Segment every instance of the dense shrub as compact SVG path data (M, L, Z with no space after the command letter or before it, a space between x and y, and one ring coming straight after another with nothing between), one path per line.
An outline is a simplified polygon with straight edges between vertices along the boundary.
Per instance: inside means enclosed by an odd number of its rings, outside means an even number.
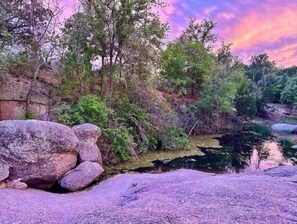
M161 135L160 138L161 144L161 148L165 150L170 150L183 149L187 147L188 145L188 139L187 135L182 131L184 130L177 128L173 127L169 127L171 128L167 128Z
M294 144L294 143L287 139L281 139L280 142L281 147L282 146L284 150L288 150L291 149Z
M87 96L81 98L76 108L73 116L77 123L91 123L95 124L100 127L103 128L107 127L108 119L111 115L113 111L107 106L106 102L95 96Z
M281 94L281 99L283 102L293 106L293 105L297 105L297 77L293 77L295 78L288 79L286 87L283 90Z
M104 135L109 139L110 143L110 147L111 149L119 159L124 161L130 158L131 155L133 151L134 146L133 137L130 132L130 130L125 127L119 127L115 128L109 128L104 130Z
M272 134L271 130L267 127L263 125L259 124L256 124L251 126L250 125L249 130L257 133L264 137L268 137L273 135Z
M244 96L236 98L236 102L235 105L237 110L237 114L240 116L252 118L256 116L257 112L257 108L255 98L252 96Z

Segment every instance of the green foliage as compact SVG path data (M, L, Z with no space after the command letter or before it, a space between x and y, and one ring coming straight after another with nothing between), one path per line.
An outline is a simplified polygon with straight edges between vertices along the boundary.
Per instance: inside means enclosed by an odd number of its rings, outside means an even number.
M106 102L95 96L87 96L81 98L76 108L74 113L74 117L78 123L93 123L102 128L107 127L108 123L108 119L111 114L112 114L112 110L106 105Z
M297 77L292 77L294 78L290 78L287 82L287 84L286 86L281 93L281 99L283 102L288 104L292 106L295 105L297 105Z
M75 124L75 120L76 120L74 116L75 110L71 105L64 102L58 104L53 107L51 112L52 112L56 121L63 124L68 125L70 126Z
M186 134L184 133L182 129L177 128L173 127L169 127L171 128L167 128L161 135L160 138L161 144L161 148L165 150L172 150L183 149L187 147L189 142L188 143L188 138Z
M189 92L189 90L196 91L201 90L205 80L207 77L213 65L213 59L212 57L203 46L201 43L182 43L179 42L175 43L169 43L166 50L162 52L162 72L163 78L168 80L175 89L181 96Z
M35 114L31 111L29 111L31 110L27 111L25 115L25 119L28 120L35 119L36 118Z
M255 124L251 126L250 125L249 130L257 133L264 137L268 137L272 136L272 133L270 129L264 125L259 124Z
M241 83L245 81L243 70L240 65L229 68L225 65L219 63L212 71L206 82L206 87L203 93L203 96L201 100L198 105L198 107L206 111L211 111L214 113L219 113L224 112L231 113L232 109L233 102L237 95L237 93L241 85Z
M116 128L110 128L104 129L104 135L107 137L111 144L110 145L111 150L113 151L118 158L124 161L130 158L131 154L131 150L132 152L134 147L133 137L130 132L131 128L130 130L125 127L120 126Z
M235 105L237 110L237 114L240 116L246 117L253 118L256 116L257 112L257 108L255 98L252 96L242 96L236 98L236 103Z
M284 150L290 150L294 144L294 143L287 139L281 139L280 142L281 147L282 146Z
M160 141L160 136L155 134L152 134L148 136L149 142L149 148L155 150L157 149Z
M0 70L3 72L9 70L7 69L15 68L21 65L28 63L27 59L26 58L23 54L17 54L9 52L2 52L4 53L0 53Z
M280 77L273 74L266 76L266 81L265 79L266 84L265 89L264 87L262 91L263 93L263 100L267 103L280 103L281 93L284 86L281 83L281 79ZM261 82L260 84L262 84Z

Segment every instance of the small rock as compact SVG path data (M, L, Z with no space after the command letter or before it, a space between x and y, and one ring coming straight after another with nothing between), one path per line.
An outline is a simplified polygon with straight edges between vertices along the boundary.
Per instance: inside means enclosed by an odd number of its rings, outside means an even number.
M98 164L103 165L102 163L102 159L100 151L96 144L87 143L83 142L82 142L80 143L79 144L79 159L81 163L87 161L100 163Z
M3 179L4 181L7 177L8 179L9 173L9 166L4 164L1 164L0 162L0 183Z
M82 163L74 169L65 174L58 182L60 186L71 191L76 191L83 188L87 186L92 182L104 172L104 170L100 164L86 161Z
M297 145L294 145L290 148L295 149L297 150Z
M75 134L80 141L92 143L96 143L101 134L101 132L100 128L95 125L91 124L81 124L83 125L78 125L73 127Z
M282 124L276 124L272 125L272 130L275 131L286 131L291 132L295 129L297 129L297 125L295 125L280 123Z
M0 189L3 189L7 187L6 184L6 183L7 182L4 181L0 182Z
M9 188L14 189L23 190L27 189L28 185L22 182L21 183L21 179L16 179L18 180L13 180L8 182L6 187Z

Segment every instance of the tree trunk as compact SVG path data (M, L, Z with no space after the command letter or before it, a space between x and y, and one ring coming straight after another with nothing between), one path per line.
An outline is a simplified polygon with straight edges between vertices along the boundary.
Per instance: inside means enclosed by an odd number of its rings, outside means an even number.
M101 75L100 73L101 77L101 93L103 96L104 92L104 88L103 90L104 86L104 69L105 63L104 58L102 55L101 62L102 65L101 70Z
M30 96L32 92L35 85L35 84L37 77L38 74L40 70L40 68L42 65L43 64L39 64L39 66L38 64L34 72L33 73L33 79L29 88L26 98L26 105L25 109L26 117L26 119L29 112L30 100Z

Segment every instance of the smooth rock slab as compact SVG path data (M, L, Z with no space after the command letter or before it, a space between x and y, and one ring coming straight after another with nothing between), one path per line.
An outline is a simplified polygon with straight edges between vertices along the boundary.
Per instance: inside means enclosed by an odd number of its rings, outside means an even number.
M297 125L295 125L280 123L282 124L275 124L271 126L273 127L271 127L273 131L280 131L291 132L295 129L297 129Z
M100 164L93 162L88 162L88 161L82 163L74 169L65 174L59 181L60 186L71 191L76 191L83 188L87 186L91 183L104 172L104 170Z
M297 167L278 167L266 173L252 174L229 174L217 175L189 170L181 170L160 174L125 174L116 176L105 181L87 191L68 194L55 194L37 190L29 190L21 191L6 189L0 191L0 224L6 224L18 223L27 224L47 223L56 224L82 224L113 223L152 224L156 223L169 224L197 224L201 223L214 224L228 224L232 223L249 224L259 223L264 224L283 224L296 223L297 211Z
M74 167L75 167L77 160L77 147L79 142L72 129L66 126L56 123L43 121L29 120L15 120L11 121L0 121L0 161L4 161L10 168L9 179L12 180L20 179L30 187L45 189L49 188L63 175Z

